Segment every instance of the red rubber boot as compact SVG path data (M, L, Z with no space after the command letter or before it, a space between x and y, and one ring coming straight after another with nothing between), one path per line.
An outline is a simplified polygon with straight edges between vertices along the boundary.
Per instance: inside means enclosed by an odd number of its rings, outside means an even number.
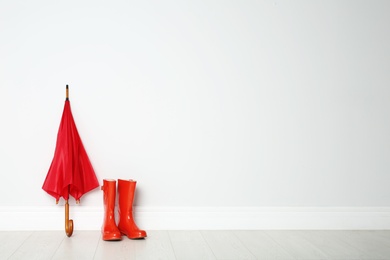
M136 185L136 181L130 180L123 180L119 179L118 182L119 210L118 208L119 216L119 222L118 227L121 233L131 239L135 239L144 238L147 236L146 231L140 230L137 226L134 221L133 214L133 209L132 211L133 205L134 196Z
M103 186L100 188L103 190L104 214L104 220L101 231L103 240L122 240L121 234L115 222L115 217L114 210L115 206L116 186L116 180L111 180L103 179Z

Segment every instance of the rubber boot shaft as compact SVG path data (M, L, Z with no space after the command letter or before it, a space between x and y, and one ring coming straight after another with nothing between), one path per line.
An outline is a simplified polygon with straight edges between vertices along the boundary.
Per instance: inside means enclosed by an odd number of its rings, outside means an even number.
M134 220L133 213L133 205L134 197L136 186L136 181L130 180L123 180L119 179L118 182L119 210L118 208L119 216L119 222L118 227L121 233L131 239L136 239L143 238L147 236L146 231L139 229L136 224Z
M115 222L115 214L114 207L115 209L116 189L116 180L109 180L103 179L103 185L101 188L103 191L104 213L104 219L101 232L102 232L102 240L121 240L121 234Z

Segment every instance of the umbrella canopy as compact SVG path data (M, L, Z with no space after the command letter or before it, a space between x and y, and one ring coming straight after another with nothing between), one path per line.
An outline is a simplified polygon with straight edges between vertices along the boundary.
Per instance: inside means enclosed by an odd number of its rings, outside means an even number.
M70 102L68 98L68 85L67 88L67 95L60 125L57 137L56 147L54 157L48 172L42 188L44 190L55 198L57 202L62 196L66 201L69 199L69 195L73 196L78 202L85 192L86 193L98 187L99 184L92 166L81 140L74 121L71 110Z

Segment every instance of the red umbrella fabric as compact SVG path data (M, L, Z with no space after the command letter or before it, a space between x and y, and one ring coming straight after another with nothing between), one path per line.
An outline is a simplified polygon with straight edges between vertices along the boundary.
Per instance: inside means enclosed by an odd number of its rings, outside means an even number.
M44 190L55 198L56 198L57 203L61 196L66 200L68 200L70 195L74 197L78 202L85 192L86 193L98 187L99 184L91 163L85 150L78 132L72 115L70 103L68 96L68 85L67 87L67 96L58 133L56 147L54 157L48 172L42 188Z

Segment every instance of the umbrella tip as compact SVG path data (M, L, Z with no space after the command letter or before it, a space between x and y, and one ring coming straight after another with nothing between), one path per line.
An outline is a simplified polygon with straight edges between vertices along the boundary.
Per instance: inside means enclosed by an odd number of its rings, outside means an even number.
M66 87L66 100L69 100L69 88L67 84Z

